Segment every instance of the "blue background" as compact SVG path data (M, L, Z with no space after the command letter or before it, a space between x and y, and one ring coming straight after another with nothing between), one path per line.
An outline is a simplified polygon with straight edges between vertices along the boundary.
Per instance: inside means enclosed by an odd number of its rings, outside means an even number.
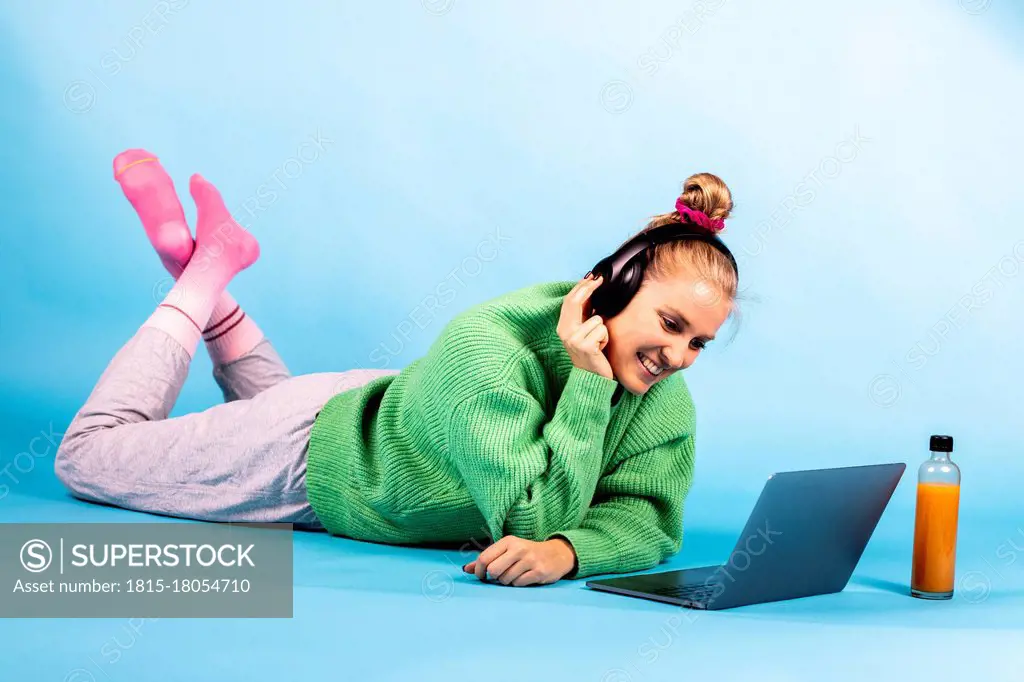
M363 367L402 367L425 352L446 320L472 304L539 281L578 278L654 214L670 210L686 175L711 170L729 183L737 205L724 236L741 261L742 318L686 372L698 409L698 473L686 507L687 542L670 567L722 561L770 472L901 460L909 467L849 587L838 595L693 617L668 606L592 593L575 581L527 591L477 584L457 571L470 556L301 535L296 538L296 619L284 622L155 621L115 665L95 654L127 621L3 621L1 668L58 680L81 667L98 679L294 678L314 674L404 679L414 665L440 678L676 679L690 672L757 674L761 680L854 679L877 670L943 676L961 670L1005 680L1013 662L998 655L1024 626L1024 518L1020 492L1024 259L1020 160L1024 151L1024 9L1008 0L812 2L574 2L218 3L124 0L103 3L7 3L0 7L0 172L2 317L0 387L0 522L137 519L144 516L86 505L68 498L52 473L53 446L17 461L35 435L63 431L113 354L148 316L167 286L167 276L111 175L111 159L123 149L142 146L160 155L193 218L186 179L198 171L214 182L262 245L262 258L229 287L296 373ZM915 476L931 433L951 433L963 473L956 599L937 605L908 598ZM221 398L201 350L174 414L203 409ZM422 301L441 290L447 303L426 314ZM956 652L935 646L934 629L946 629ZM441 570L445 595L424 577Z

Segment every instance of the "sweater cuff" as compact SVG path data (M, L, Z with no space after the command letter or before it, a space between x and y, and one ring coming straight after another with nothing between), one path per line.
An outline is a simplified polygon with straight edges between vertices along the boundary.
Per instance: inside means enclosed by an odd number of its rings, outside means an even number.
M545 540L549 540L557 537L563 538L571 544L576 555L576 568L564 577L568 579L582 578L601 574L618 573L617 548L613 540L605 534L597 530L585 528L577 528L550 534Z
M568 375L560 401L568 395L575 404L591 405L610 410L610 403L615 391L618 386L618 382L591 371L583 369L573 365Z
M588 467L595 486L600 473L601 452L606 430L611 420L611 399L618 382L592 372L573 366L567 378L552 419L544 428L543 433L553 451L566 456L571 453L577 457L588 452Z

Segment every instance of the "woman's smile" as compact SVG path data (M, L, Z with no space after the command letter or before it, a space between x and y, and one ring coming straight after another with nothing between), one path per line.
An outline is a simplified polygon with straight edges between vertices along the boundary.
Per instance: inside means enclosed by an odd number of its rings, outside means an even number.
M665 370L652 360L649 356L642 352L637 352L637 358L644 380L649 383L659 377Z

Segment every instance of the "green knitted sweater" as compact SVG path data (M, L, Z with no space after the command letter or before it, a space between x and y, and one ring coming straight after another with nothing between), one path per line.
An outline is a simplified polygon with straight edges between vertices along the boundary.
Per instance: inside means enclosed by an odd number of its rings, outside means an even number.
M643 397L619 390L618 382L574 366L556 331L562 300L575 281L536 284L476 305L452 318L426 354L403 369L332 397L317 415L309 442L307 484L310 504L329 533L392 545L469 541L485 543L509 535L538 541L560 536L573 545L578 564L567 578L645 570L681 548L683 507L694 469L694 406L681 374L655 383Z

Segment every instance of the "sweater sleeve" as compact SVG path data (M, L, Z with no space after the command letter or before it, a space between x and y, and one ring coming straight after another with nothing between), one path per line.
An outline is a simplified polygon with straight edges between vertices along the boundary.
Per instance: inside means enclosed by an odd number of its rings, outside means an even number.
M694 462L694 443L692 434L630 457L619 464L617 468L601 478L595 492L595 503L586 513L578 527L567 526L564 530L549 534L545 539L561 537L572 545L577 556L577 566L566 578L582 578L597 574L633 572L653 568L670 555L678 552L682 544L682 522L684 503L692 481Z
M494 542L507 534L538 541L555 530L577 526L591 503L603 465L602 450L611 412L610 401L618 382L574 366L571 370L550 421L540 402L518 387L505 385L480 392L464 400L454 408L448 427L448 450L474 501L484 517Z

